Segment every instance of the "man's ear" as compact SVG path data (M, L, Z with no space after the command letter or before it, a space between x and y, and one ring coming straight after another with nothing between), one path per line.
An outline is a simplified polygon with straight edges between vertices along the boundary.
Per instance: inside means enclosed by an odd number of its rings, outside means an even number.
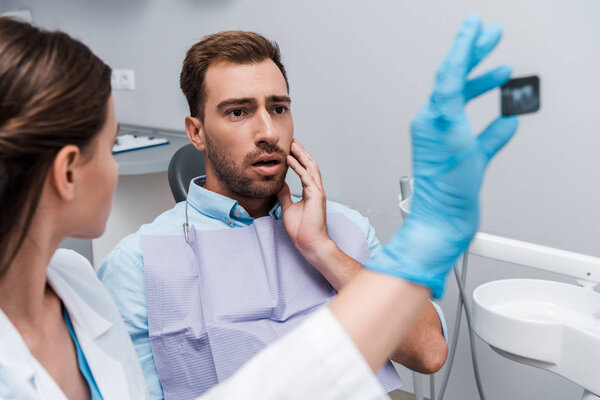
M53 165L51 170L50 183L56 191L58 196L64 200L69 201L75 197L76 189L77 167L81 158L81 151L77 146L71 145L66 145L57 154L54 159Z
M200 119L190 116L185 117L185 127L187 135L190 141L198 151L205 151L205 145L204 126Z

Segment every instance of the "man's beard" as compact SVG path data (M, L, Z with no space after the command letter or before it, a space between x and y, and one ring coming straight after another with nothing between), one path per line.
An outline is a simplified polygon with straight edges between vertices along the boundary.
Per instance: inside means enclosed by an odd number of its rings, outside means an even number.
M213 143L209 138L210 135L205 134L206 154L209 161L216 176L224 187L232 193L248 198L261 199L269 197L278 193L283 186L288 167L286 160L286 153L276 145L266 143L262 145L255 151L247 155L241 163L241 166L229 157L226 150ZM275 153L279 154L284 167L281 172L275 175L269 176L260 176L253 178L244 175L244 171L249 169L253 161L259 156L263 154L272 154Z

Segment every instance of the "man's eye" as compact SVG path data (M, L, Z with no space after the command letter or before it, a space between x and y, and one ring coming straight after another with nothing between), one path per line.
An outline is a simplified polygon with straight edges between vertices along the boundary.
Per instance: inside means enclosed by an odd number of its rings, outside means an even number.
M228 114L233 117L236 118L242 117L244 115L244 111L240 109L235 109L230 111L229 110Z
M284 114L287 110L287 108L283 106L276 106L274 109L274 113L277 114Z

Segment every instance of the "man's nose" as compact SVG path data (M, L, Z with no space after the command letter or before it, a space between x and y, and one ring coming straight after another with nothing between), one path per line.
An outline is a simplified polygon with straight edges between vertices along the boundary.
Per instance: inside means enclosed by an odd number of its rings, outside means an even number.
M278 128L273 124L273 120L271 115L266 109L262 109L261 111L256 114L255 138L255 142L258 146L260 143L277 144L280 138Z

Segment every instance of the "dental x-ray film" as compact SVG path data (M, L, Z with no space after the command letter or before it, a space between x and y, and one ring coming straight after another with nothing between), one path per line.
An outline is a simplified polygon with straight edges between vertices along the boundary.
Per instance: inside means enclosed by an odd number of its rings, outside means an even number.
M503 116L523 114L535 112L539 110L540 106L540 84L538 75L512 79L501 87L501 111Z

